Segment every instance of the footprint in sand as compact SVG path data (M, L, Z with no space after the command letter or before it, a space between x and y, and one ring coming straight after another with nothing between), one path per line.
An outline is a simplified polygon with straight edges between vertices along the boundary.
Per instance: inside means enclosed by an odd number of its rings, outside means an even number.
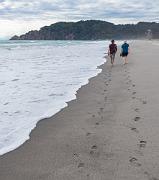
M134 87L135 87L135 84L131 85Z
M141 165L138 161L138 159L134 157L131 157L129 161L131 164L132 165L138 167L142 166Z
M143 104L147 104L147 101L143 101Z
M94 153L94 151L91 150L90 153L92 156Z
M76 157L79 157L77 153L72 154Z
M80 168L84 167L85 164L83 163L79 163L78 166L78 168Z
M97 149L97 145L93 145L91 148L92 150L96 150Z
M100 112L102 113L104 109L105 108L100 108Z
M135 120L136 122L140 120L141 118L142 117L138 117L138 116L134 118L134 122Z
M99 122L96 122L96 125L99 125Z
M137 92L133 92L132 95L135 95L136 93Z
M132 127L131 130L137 133L138 133L140 132L136 129L138 128Z
M92 155L94 157L99 157L100 155L100 153L99 153L97 145L93 145L91 148L90 155Z
M90 136L92 134L88 132L87 134L86 132L86 136Z
M93 118L95 118L95 115L92 115Z
M145 148L147 143L146 141L141 140L139 144L140 149L141 148Z
M137 108L134 109L135 112L139 112L139 109Z

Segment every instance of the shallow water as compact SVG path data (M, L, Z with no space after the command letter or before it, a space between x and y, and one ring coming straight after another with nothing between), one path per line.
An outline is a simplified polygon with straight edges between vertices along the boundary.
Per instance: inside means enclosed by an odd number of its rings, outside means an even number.
M29 137L30 132L36 125L38 121L44 118L49 117L56 113L61 109L65 107L67 102L75 98L76 91L83 85L87 83L89 78L98 74L101 70L96 67L102 64L107 59L103 58L105 51L108 46L108 41L0 41L0 113L1 117L0 122L0 155L10 151L16 148L25 142Z

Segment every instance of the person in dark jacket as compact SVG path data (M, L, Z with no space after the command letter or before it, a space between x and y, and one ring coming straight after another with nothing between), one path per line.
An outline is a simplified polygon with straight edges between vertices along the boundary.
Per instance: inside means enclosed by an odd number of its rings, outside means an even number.
M124 40L124 42L121 47L121 56L122 56L124 60L124 64L127 64L128 62L128 57L127 59L129 52L129 45L126 40L125 42Z
M116 45L114 40L112 40L110 46L109 44L108 56L110 56L112 66L114 63L115 57L117 50L117 45Z

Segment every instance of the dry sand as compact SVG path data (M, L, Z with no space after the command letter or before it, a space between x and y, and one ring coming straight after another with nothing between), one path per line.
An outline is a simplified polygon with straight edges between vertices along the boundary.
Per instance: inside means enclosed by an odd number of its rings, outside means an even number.
M82 87L77 94L77 99L68 103L69 106L51 118L39 122L37 127L31 134L31 139L22 146L14 151L0 157L0 180L159 180L159 94L159 47L154 42L144 41L136 41L131 43L131 52L128 65L122 65L122 61L118 54L115 65L112 69L109 62L100 67L104 70L99 75L91 79L88 85Z

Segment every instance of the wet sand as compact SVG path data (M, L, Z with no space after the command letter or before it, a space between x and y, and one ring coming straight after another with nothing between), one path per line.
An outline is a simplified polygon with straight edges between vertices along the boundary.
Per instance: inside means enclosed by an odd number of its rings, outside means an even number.
M68 103L68 106L51 118L39 122L36 129L31 134L31 139L19 148L11 152L0 157L0 180L93 180L159 180L159 112L158 108L159 102L159 83L158 79L159 75L159 46L155 42L145 41L135 41L131 43L131 52L129 58L129 64L122 66L123 60L117 54L115 66L112 68L109 61L101 66L103 72L91 79L89 83L81 88L77 94L77 99Z

